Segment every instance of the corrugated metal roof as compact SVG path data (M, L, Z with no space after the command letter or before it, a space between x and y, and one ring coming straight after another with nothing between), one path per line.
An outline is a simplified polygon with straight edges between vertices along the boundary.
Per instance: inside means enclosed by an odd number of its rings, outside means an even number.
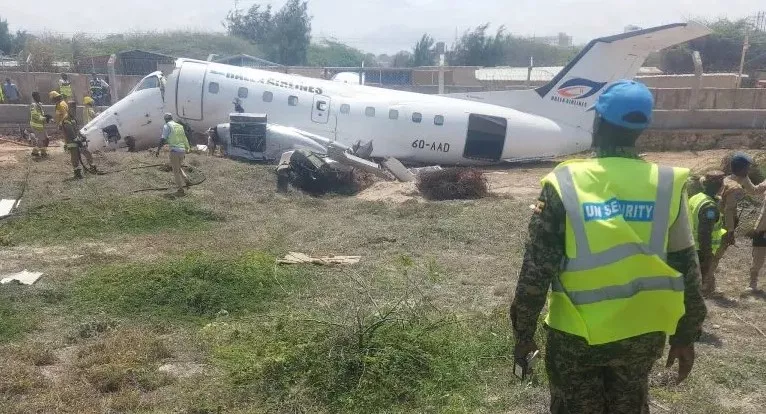
M527 81L528 67L494 67L492 68L482 68L475 71L476 79L480 81ZM563 66L555 66L551 67L533 67L530 80L534 82L546 82L552 80L563 68ZM638 75L658 75L664 73L656 67L642 67L639 71Z

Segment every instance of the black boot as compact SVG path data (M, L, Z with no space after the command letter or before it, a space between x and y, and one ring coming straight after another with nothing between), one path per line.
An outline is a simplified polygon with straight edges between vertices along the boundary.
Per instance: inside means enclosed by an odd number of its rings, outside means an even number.
M77 179L83 179L82 170L78 168L74 170L74 178Z

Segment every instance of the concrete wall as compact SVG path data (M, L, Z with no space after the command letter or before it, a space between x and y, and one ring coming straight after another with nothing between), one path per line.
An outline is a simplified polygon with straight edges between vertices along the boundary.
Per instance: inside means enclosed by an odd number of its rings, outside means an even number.
M711 130L707 131L693 130L651 130L644 133L638 140L637 145L640 151L697 151L715 149L763 149L766 145L766 131L762 130Z
M28 105L0 105L0 124L5 125L18 125L24 127L28 127L30 118L30 110ZM43 105L45 113L54 117L55 111L55 107L52 105ZM82 113L83 107L78 105L76 118L77 116L78 121L82 122ZM46 128L53 130L58 129L52 120L51 123L47 124ZM107 109L107 107L97 107L95 111L100 112Z
M755 110L736 109L732 110L700 110L696 111L682 110L656 110L653 115L652 129L673 130L687 129L704 130L745 130L749 129L762 130L766 130L766 110Z
M693 88L696 84L696 78L692 73L687 75L663 75L641 76L634 78L652 88ZM702 88L736 88L737 74L723 73L721 74L703 74L702 83Z
M701 89L698 98L696 109L766 109L766 89ZM683 89L661 89L651 89L655 99L655 107L658 109L670 110L675 109L687 109L691 108L691 99L692 95L691 90L687 88Z
M17 85L22 97L24 103L31 103L31 94L34 90L40 92L43 103L50 103L48 97L48 93L53 90L58 90L58 81L61 75L57 73L35 72L4 72L0 71L0 79L10 78ZM68 74L76 100L81 103L83 97L89 94L89 87L90 75L82 74ZM126 96L130 90L143 78L140 76L117 75L115 80L109 79L110 84L113 83L116 87L120 98Z

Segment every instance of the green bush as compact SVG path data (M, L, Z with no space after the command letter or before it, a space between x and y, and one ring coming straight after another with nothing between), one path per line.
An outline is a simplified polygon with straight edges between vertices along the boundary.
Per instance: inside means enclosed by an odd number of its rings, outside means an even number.
M94 238L109 234L130 234L150 232L168 228L183 229L199 228L212 221L222 220L217 215L188 202L181 202L151 197L115 197L92 200L69 200L57 201L31 208L23 213L21 217L0 223L0 234L5 234L4 238L13 242L42 242L67 241L85 238Z
M209 319L221 311L232 313L262 310L268 304L286 294L281 287L293 280L287 271L282 272L275 268L273 257L251 254L233 259L227 259L204 256L189 256L183 259L150 263L100 267L74 282L72 293L73 304L88 311L101 311L120 317L141 315L172 320L192 320Z
M459 411L461 407L478 405L482 397L482 377L493 371L510 372L512 343L504 310L464 319L451 315L443 316L419 307L358 315L351 324L328 323L309 318L261 322L247 329L221 324L208 326L202 332L213 345L215 358L229 373L234 384L248 393L257 392L274 407L287 411L310 406L320 411L347 412L386 412L428 407L436 411Z

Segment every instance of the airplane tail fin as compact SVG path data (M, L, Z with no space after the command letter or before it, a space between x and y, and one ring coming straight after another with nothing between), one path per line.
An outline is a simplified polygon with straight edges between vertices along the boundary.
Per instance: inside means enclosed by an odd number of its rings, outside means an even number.
M586 110L596 101L607 85L617 80L634 78L650 53L706 35L711 32L706 26L693 22L656 27L592 40L582 51L547 84L534 90L472 93L462 97L465 99L478 100L544 116L567 125L590 130L592 122L592 114Z

